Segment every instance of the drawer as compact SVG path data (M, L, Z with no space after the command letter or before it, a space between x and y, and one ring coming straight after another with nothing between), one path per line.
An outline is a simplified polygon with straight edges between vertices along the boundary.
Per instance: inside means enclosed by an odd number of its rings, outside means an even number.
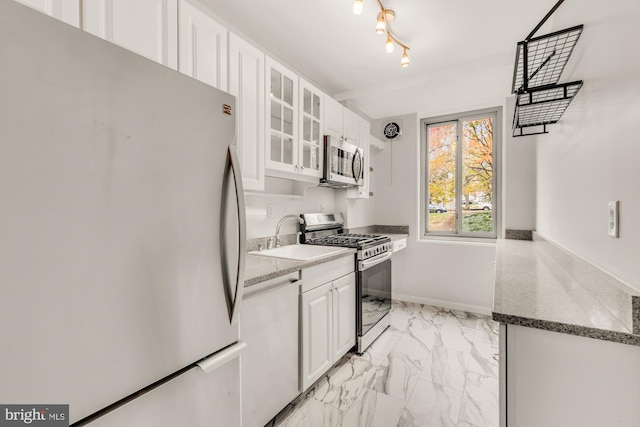
M403 238L392 242L392 252L396 252L406 248L407 244L407 239L405 238Z
M263 295L269 293L299 280L299 272L295 272L286 275L264 281L258 284L257 284L244 288L243 304L255 298L259 298Z
M353 272L355 269L355 255L351 255L303 269L301 272L302 285L301 292L305 292L313 289L323 284L327 283Z

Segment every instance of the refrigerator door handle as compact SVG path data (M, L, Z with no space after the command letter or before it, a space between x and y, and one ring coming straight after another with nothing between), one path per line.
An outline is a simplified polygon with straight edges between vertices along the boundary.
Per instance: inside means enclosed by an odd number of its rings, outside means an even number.
M238 342L198 362L197 365L201 368L203 372L208 373L212 372L219 367L224 365L240 355L247 346L246 342L238 341Z
M228 296L230 323L233 325L237 323L244 290L244 273L247 253L246 246L246 214L242 181L239 159L236 145L230 145L228 148L227 165L226 166L225 177L228 176L229 167L233 175L238 221L238 246L236 280L234 291L225 283L225 290L233 294ZM227 266L228 255L225 243L226 239L225 231L226 229L226 222L225 207L223 202L221 221L221 250L223 261L223 265ZM223 200L226 200L226 195L227 183L223 183ZM226 282L229 282L229 276L225 274Z

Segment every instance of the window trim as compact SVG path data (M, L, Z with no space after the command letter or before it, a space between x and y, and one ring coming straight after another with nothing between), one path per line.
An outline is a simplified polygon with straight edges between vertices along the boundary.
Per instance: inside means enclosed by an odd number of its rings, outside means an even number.
M419 181L419 196L420 200L419 207L419 240L468 241L494 241L502 236L502 205L501 201L502 171L501 159L503 135L503 110L502 106L486 108L433 117L420 118ZM463 120L469 119L488 114L493 114L495 118L494 128L493 155L494 168L493 179L492 217L494 233L470 232L465 232L461 230L462 215L458 215L456 219L456 231L428 231L427 217L428 195L428 167L427 126L450 122L458 122L459 129ZM459 172L456 176L456 207L458 213L462 204L460 199L462 180L458 178ZM456 170L462 172L462 156L458 155L458 149L461 153L462 147L458 142L456 146Z

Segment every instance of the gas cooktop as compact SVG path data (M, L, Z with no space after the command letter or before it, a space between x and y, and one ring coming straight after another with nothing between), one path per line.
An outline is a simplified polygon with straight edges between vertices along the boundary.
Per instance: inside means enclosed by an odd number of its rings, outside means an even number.
M303 223L301 227L302 237L302 242L306 244L347 247L361 250L383 245L390 242L390 238L386 236L371 234L344 233L344 222L341 214L324 214L302 214ZM380 253L381 249L375 252Z
M370 234L338 233L327 236L312 238L305 241L306 244L322 245L329 246L337 246L362 249L390 241L389 237L380 235Z

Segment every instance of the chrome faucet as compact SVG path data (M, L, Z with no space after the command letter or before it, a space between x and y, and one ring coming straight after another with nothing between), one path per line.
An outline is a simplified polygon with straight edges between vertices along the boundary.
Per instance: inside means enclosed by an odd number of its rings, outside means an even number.
M284 222L288 219L290 218L298 220L298 221L300 225L304 224L304 220L299 216L294 214L290 214L281 218L278 223L276 227L275 242L275 247L280 247L280 228L283 223ZM300 231L298 231L297 235L299 236L300 235Z

